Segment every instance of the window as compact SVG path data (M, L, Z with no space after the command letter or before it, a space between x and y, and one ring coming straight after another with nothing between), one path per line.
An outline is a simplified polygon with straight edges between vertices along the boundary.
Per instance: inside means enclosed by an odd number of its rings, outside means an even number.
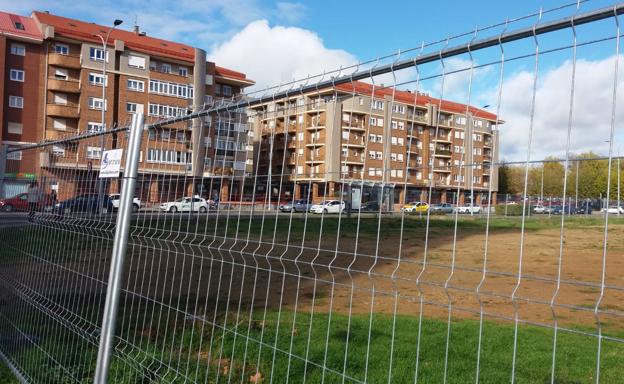
M384 126L384 119L382 118L377 118L377 126L382 127Z
M383 142L383 138L382 135L377 135L377 141L378 143L382 143Z
M23 108L23 97L17 96L9 96L9 107L16 108Z
M162 62L161 67L162 72L169 73L171 73L171 65L167 63L163 63Z
M182 107L163 105L149 103L148 108L148 115L153 116L167 117L171 117L182 116L187 114L186 108L180 108Z
M391 157L390 155L391 161L397 161L397 154L395 153L391 153Z
M52 151L53 155L60 156L64 156L65 154L65 149L63 146L59 145L53 145L52 147Z
M66 94L58 93L54 93L53 102L55 104L63 105L67 105L68 103L67 95Z
M128 66L131 67L141 69L145 69L146 58L142 57L133 55L128 55Z
M183 143L186 142L186 135L184 131L177 131L176 134L176 141L179 142ZM252 149L253 151L253 146Z
M397 144L401 146L404 145L404 139L402 137L398 137L397 140Z
M187 77L188 75L188 69L185 67L179 67L178 70L179 75L182 76Z
M377 153L376 151L376 159L380 160L383 159L383 152L378 151Z
M368 171L368 175L371 176L375 176L375 168L369 168Z
M59 130L66 130L67 125L66 123L66 119L56 118L54 118L53 123L53 128Z
M15 21L17 22L14 22L14 25L16 29L21 30L25 30L25 28L23 24L24 23L19 22Z
M154 61L150 61L150 62L149 66L150 70L155 70L153 71L157 70L157 63Z
M170 140L171 132L168 130L162 130L161 133L161 139L164 141L168 141Z
M376 141L376 135L372 134L369 134L369 140L370 142L375 143Z
M464 131L460 131L456 130L454 134L455 138L460 139L464 139Z
M101 110L102 108L106 109L105 104L105 103L101 98L89 97L88 100L88 105L89 109L94 109Z
M344 157L348 157L348 149L343 147L342 149L341 147L341 156Z
M421 160L423 160L421 156L417 156L416 158L416 162L418 165L422 165L423 161Z
M396 113L404 114L405 112L405 106L401 105L394 104L392 107L392 111Z
M89 159L100 159L102 151L101 152L101 147L89 146L87 146L86 153L86 157Z
M184 98L188 99L192 99L193 95L193 85L189 84L172 83L156 80L150 80L149 85L149 92L152 93Z
M376 126L377 124L377 119L373 117L370 117L369 120L369 125L372 126Z
M60 68L56 68L54 72L54 75L55 79L64 80L68 80L68 70L66 69Z
M94 133L103 131L103 128L102 123L96 122L88 122L87 125L87 132L90 133Z
M11 152L6 154L6 160L11 160L18 161L22 160L22 151L19 151L15 152ZM11 149L15 149L13 148L8 148Z
M90 54L89 56L91 60L98 61L103 61L106 59L107 63L108 61L108 52L105 54L104 50L99 48L91 47L90 50Z
M394 120L392 120L391 123L391 129L398 129L398 122Z
M304 141L304 133L300 132L299 134L298 132L298 141Z
M373 100L371 104L372 108L375 109L383 110L384 108L384 102L379 100Z
M90 84L98 86L103 86L105 83L105 79L104 75L96 73L89 73L89 75L88 79Z
M474 176L473 179L473 183L481 183L481 177L479 176Z
M229 85L222 85L221 88L221 94L224 96L232 96L233 91L231 86Z
M14 81L23 82L25 77L25 73L23 70L11 69L10 70L10 80Z
M8 122L8 133L11 134L22 134L22 130L23 126L21 123L12 122Z
M391 138L391 143L392 145L396 145L397 143L397 138L393 136Z
M303 170L303 166L297 166L297 172L298 174L302 174L304 173Z
M404 155L400 153L398 154L397 155L397 161L399 162L403 162L404 156Z
M67 55L69 54L69 46L62 44L55 44L54 48L54 52L58 54Z
M137 112L137 108L138 104L137 103L127 102L126 107L126 112L131 113L135 113Z
M349 132L347 131L342 131L342 139L347 140L349 140Z
M456 124L463 125L467 124L466 123L466 117L462 116L456 116L455 119Z
M376 153L375 151L369 151L369 158L371 159L375 159Z
M11 46L11 54L21 56L25 56L25 46L20 44L12 43Z
M305 149L301 148L299 149L298 150L298 156L303 156L304 154L304 150Z
M127 82L127 86L128 90L140 92L144 92L144 82L139 80L132 79L128 79Z

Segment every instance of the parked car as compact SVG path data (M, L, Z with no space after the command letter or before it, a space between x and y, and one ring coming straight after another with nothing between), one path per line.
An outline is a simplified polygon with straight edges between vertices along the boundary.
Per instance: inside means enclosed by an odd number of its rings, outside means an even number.
M464 204L464 205L454 208L454 212L456 212L460 214L479 214L481 211L481 206L475 205L468 203Z
M120 194L111 194L110 196L111 202L113 206L113 210L117 210L119 209L120 199ZM132 210L133 212L137 212L141 208L142 204L139 198L135 196L133 199L133 203Z
M279 210L283 212L290 212L294 210L296 212L305 212L309 211L312 204L308 201L304 199L299 199L301 200L296 200L293 202L288 202L283 204L279 206Z
M360 211L363 212L379 212L380 210L380 206L378 202L376 201L369 201L360 205Z
M544 211L546 209L542 204L538 204L533 207L533 213L539 214L548 213Z
M555 215L559 215L563 214L564 210L564 207L561 205L556 205L551 207L551 214ZM576 210L570 205L565 206L565 210L565 211L567 215L575 214Z
M428 203L424 202L409 202L411 203L407 203L401 208L401 212L410 213L421 213L426 212L430 208L429 207Z
M448 203L442 203L440 204L436 204L431 206L430 210L435 213L452 213L454 208L452 204Z
M113 212L113 207L111 199L106 195L102 195L101 205L98 194L83 194L67 200L57 203L54 208L55 212L59 214L62 214L74 212L86 212L97 213L100 206L102 207L102 213Z
M203 198L196 196L194 198L186 197L179 199L175 201L162 203L159 207L161 211L166 212L174 213L179 212L190 212L190 211L203 213L207 212L210 207L207 201Z
M325 201L319 204L314 204L310 209L311 212L316 214L323 213L339 213L344 211L346 205L344 201L334 200L328 200L330 201Z
M579 206L576 210L576 214L592 214L593 209L591 205L587 203L588 204L583 204Z
M601 212L607 212L610 214L624 214L624 208L623 208L620 206L612 205L614 206L609 206L606 210L605 208L601 209Z
M22 211L29 211L29 205L27 199L27 193L22 193L12 197L4 199L0 199L0 210L5 212ZM39 205L38 210L46 209L54 204L50 195L46 195L42 202Z

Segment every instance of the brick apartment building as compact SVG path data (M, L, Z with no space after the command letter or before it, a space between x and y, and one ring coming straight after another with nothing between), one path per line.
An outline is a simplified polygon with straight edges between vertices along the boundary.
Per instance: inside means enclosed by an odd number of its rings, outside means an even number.
M251 109L249 120L253 122L258 176L270 177L271 193L302 198L309 196L315 202L340 196L341 185L349 185L356 193L361 202L378 199L386 210L399 209L397 204L406 201L426 201L430 185L432 187L432 202L451 202L460 185L459 203L464 204L473 199L475 204L486 202L489 188L496 191L498 185L496 168L490 177L491 164L497 164L497 146L498 137L496 116L489 112L450 101L436 99L427 95L372 86L363 82L356 82L264 104ZM496 203L495 191L491 199Z
M218 102L220 98L229 99L240 97L242 90L254 83L243 74L206 61L205 52L201 49L148 36L135 25L134 32L116 29L111 32L105 53L99 35L104 37L111 28L42 12L33 12L31 18L0 13L0 46L5 55L3 70L4 91L0 113L2 121L2 143L12 146L102 130L101 114L104 107L106 128L128 124L134 112L144 112L147 121L183 115L195 107ZM242 176L247 172L252 154L249 150L246 123L237 115L213 116L199 121L175 123L143 134L139 173L143 180L140 193L145 201L154 203L197 191L204 195L227 194L230 178ZM101 138L94 138L77 143L49 147L36 153L32 150L13 155L7 162L7 170L19 169L23 177L7 184L5 196L23 190L28 179L38 177L57 190L60 198L94 190L101 156ZM107 135L106 148L125 148L125 135ZM118 185L113 182L108 192L116 192ZM21 80L15 78L14 71L22 71ZM106 62L107 76L103 77L102 64ZM102 88L105 83L106 97L102 101Z

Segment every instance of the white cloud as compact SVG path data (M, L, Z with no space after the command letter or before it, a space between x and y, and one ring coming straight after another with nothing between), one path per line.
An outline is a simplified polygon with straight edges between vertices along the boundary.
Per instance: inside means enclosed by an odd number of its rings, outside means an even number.
M578 60L576 66L575 92L570 152L577 153L591 151L605 155L608 151L611 123L612 96L614 79L614 56L605 59L593 61ZM536 95L531 155L531 159L538 160L547 156L564 157L567 137L572 64L569 60L556 68L539 73ZM501 148L501 158L508 160L526 160L531 112L531 104L533 84L533 72L521 71L504 80L502 91L501 118L507 122L501 126L500 144ZM621 128L624 121L624 110L621 106L624 95L624 77L620 68L617 99L620 106L616 110L616 137L614 145L615 152L620 144L624 133ZM624 61L621 56L620 65Z
M209 59L221 65L241 71L257 82L256 90L297 79L304 78L309 75L315 75L325 70L332 70L344 66L351 65L357 61L353 55L343 50L330 49L325 46L319 36L311 31L299 28L278 26L271 27L267 20L260 20L251 23L228 41L216 47L209 55Z

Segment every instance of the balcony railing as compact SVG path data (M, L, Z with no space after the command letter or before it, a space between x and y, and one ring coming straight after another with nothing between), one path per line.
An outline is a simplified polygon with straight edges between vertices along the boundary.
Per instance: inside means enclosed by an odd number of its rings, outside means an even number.
M63 67L68 68L72 68L79 69L81 66L81 61L80 56L76 55L67 55L56 53L50 53L48 57L48 63L51 65Z
M58 79L51 76L48 80L48 89L52 91L58 91L68 93L79 93L80 91L81 85L80 81L71 79L67 80Z
M80 107L78 106L58 104L48 104L46 108L47 115L51 116L55 116L69 118L79 118L80 112Z

